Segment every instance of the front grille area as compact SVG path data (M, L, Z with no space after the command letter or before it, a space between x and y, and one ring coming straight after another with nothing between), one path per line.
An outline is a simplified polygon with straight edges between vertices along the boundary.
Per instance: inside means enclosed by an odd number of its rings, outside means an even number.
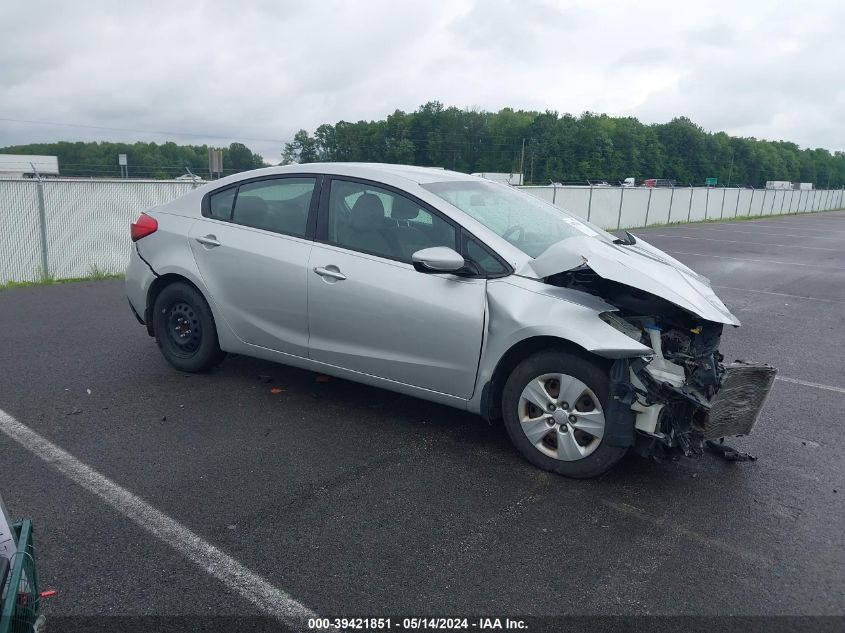
M726 365L720 389L711 401L711 407L704 421L704 439L717 439L723 437L750 434L769 395L777 370L769 365L739 362Z

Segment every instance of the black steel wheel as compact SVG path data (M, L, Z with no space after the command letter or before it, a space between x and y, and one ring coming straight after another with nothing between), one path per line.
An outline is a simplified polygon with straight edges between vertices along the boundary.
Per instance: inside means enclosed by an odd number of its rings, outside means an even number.
M200 346L202 338L202 327L199 320L199 316L192 306L182 301L171 306L167 317L167 333L173 346L173 352L188 357L196 353Z
M176 368L182 371L197 372L207 370L220 362L225 354L220 350L213 315L204 297L195 287L186 283L176 282L165 287L156 298L153 313L153 327L157 343L165 359Z

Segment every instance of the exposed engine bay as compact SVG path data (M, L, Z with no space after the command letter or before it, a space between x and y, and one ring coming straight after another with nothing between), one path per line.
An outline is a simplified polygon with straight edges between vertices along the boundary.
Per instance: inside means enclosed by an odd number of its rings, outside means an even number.
M738 452L715 443L726 437L747 435L755 425L773 383L776 372L770 365L740 362L725 364L719 349L724 324L707 320L648 292L599 276L585 263L579 267L546 277L544 283L595 295L618 309L599 315L607 324L654 350L654 356L616 360L611 371L609 417L616 422L608 431L607 442L631 445L643 455L659 457L671 450L678 450L688 456L701 454L708 445L728 459L737 459Z

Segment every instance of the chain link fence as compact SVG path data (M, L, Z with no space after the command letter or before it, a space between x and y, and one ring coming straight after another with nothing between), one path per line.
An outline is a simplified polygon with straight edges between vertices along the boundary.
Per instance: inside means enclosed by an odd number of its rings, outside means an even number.
M845 208L845 189L831 190L765 189L717 187L626 187L604 186L526 186L520 188L528 193L562 208L607 230L614 230L672 223L727 219L743 216L763 216L831 210Z
M45 278L63 279L124 272L130 246L129 225L144 210L180 197L195 187L195 183L183 181L131 180L18 179L0 181L0 283L34 281ZM845 207L845 190L791 190L697 187L659 188L567 185L563 186L525 186L523 190L609 230L678 222L831 210Z
M185 194L195 186L191 181L121 180L23 179L19 180L0 180L0 219L4 228L0 233L0 284L12 281L35 281L46 277L60 279L122 273L126 267L130 245L129 225L145 209L168 202Z

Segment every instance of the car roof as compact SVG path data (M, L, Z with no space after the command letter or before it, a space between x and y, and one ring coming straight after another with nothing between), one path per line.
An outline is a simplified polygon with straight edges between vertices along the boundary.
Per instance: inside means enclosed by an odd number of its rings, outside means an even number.
M477 180L478 177L442 168L382 163L329 163L327 164L341 169L344 167L349 166L361 169L371 169L375 172L380 173L387 172L420 184L425 183L448 181Z
M414 183L421 184L434 182L451 181L484 180L477 177L462 173L439 168L381 163L351 162L322 162L318 163L306 163L264 168L247 172L239 172L214 183L223 184L251 177L279 175L287 173L317 173L350 176L360 178L378 180L386 175L401 178Z

